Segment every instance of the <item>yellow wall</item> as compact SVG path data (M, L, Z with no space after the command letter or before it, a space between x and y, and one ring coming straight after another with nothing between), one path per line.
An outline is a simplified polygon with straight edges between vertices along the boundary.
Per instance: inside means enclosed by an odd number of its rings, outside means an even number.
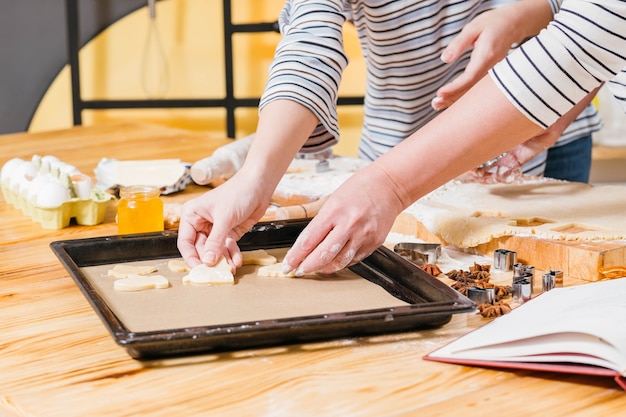
M115 23L82 48L80 54L82 95L84 99L147 99L159 88L144 89L143 82L164 67L168 81L162 98L219 98L224 97L223 38L221 2L214 0L164 0L157 3L156 21L150 20L147 8L140 9ZM262 92L275 47L281 36L275 33L235 34L234 41L235 96L240 97L258 97ZM83 124L90 125L117 120L138 120L195 130L214 131L225 135L225 111L221 109L137 109L133 110L83 110ZM32 120L29 131L38 131L64 128L72 126L70 75L66 66L59 74L42 100ZM284 0L232 0L233 20L237 23L270 22L276 20ZM365 71L354 29L346 26L346 47L351 59L340 90L341 95L363 95ZM340 111L341 142L335 149L335 154L355 156L362 119L362 106L341 106ZM237 126L236 138L254 132L257 120L257 110L244 108L236 110ZM160 45L162 61L154 51L154 45ZM144 60L151 65L144 66Z

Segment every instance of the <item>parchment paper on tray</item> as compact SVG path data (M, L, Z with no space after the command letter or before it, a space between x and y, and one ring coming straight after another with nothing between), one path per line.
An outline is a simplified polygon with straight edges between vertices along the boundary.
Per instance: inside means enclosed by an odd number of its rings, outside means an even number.
M98 187L102 189L107 189L116 186L147 185L156 186L160 188L163 195L169 194L184 190L191 181L190 169L191 164L186 162L182 162L178 159L138 160L130 160L122 161L112 158L103 158L94 170Z

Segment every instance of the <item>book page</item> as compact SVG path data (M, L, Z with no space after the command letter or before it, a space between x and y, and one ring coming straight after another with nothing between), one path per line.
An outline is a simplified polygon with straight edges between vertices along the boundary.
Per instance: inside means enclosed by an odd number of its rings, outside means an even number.
M626 376L626 304L623 300L626 295L626 278L608 281L598 282L572 287L554 289L537 297L517 308L509 314L501 317L443 347L429 355L433 357L496 361L521 361L552 362L557 361L581 363L607 367Z

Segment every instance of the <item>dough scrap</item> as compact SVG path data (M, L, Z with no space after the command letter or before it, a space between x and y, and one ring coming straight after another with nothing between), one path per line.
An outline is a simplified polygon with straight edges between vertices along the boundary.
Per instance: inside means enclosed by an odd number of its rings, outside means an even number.
M188 266L184 260L181 260L173 259L168 261L168 268L173 272L189 272L190 270L189 266Z
M246 251L242 252L243 265L269 265L277 263L277 258L267 253L267 251L263 249L256 249L258 250Z
M455 180L424 196L404 211L421 223L432 233L440 237L446 244L464 248L474 247L500 237L513 235L530 236L546 239L570 241L618 240L626 238L626 188L620 185L593 185L544 178L537 180L525 180L518 184L492 184L462 183Z
M224 257L221 257L217 264L214 266L210 267L204 264L198 265L192 268L186 276L182 280L183 284L188 284L201 286L205 285L220 284L234 284L234 277L233 270Z
M282 264L275 263L277 264L272 264L263 266L258 269L257 274L258 276L267 277L296 277L294 269L285 275L282 270Z
M127 278L133 275L137 275L144 276L158 271L158 267L151 265L141 265L143 266L131 265L120 264L113 267L113 268L107 271L107 275L117 278Z
M161 289L168 288L170 284L167 278L161 275L131 275L126 278L118 279L114 282L114 290L119 291L140 291L152 289Z

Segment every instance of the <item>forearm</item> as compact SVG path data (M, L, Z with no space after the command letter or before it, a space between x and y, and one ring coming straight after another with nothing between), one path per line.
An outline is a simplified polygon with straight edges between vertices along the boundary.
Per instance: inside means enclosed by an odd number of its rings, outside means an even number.
M422 196L464 172L510 149L540 132L541 128L531 122L510 103L495 85L490 77L485 77L451 107L364 170L363 174L372 176L371 183L385 183L394 192L388 198L402 209L407 207Z
M537 35L541 30L545 28L554 17L552 8L547 0L521 0L506 6L510 8L511 14L510 27L514 30L518 31L518 43L530 37Z
M245 162L241 170L241 175L246 175L253 178L262 178L263 192L270 196L287 169L296 154L312 132L317 123L317 117L305 107L291 100L276 100L265 106L261 111L255 137Z

